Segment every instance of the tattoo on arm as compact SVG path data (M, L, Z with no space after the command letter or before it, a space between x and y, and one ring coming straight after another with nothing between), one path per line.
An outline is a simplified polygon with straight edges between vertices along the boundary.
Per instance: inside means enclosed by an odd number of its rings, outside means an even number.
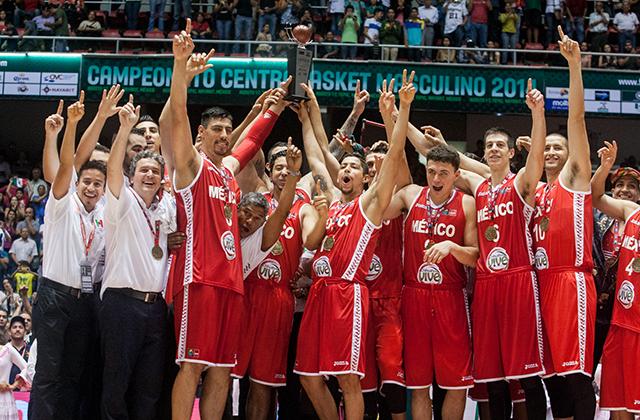
M341 129L344 134L348 136L353 134L354 130L359 119L359 116L352 114L350 114L348 118L344 123Z
M321 190L325 192L328 190L328 186L324 176L320 175L313 176L314 182L320 181L320 186Z

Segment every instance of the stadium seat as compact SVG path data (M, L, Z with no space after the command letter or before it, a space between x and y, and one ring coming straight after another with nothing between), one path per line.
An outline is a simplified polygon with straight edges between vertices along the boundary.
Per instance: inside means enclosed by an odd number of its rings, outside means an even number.
M101 34L102 37L115 38L120 38L121 36L119 30L115 29L105 29Z
M164 33L161 31L152 31L150 32L146 32L145 34L145 38L162 39L166 38L165 37Z
M138 30L127 30L123 32L123 37L130 38L142 38L142 31Z

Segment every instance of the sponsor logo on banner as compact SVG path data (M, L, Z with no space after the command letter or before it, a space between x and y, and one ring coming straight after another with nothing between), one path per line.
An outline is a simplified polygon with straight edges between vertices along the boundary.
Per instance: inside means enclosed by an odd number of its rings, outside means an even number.
M78 91L77 85L47 85L45 84L40 86L40 94L43 96L76 96Z
M51 73L42 73L41 79L41 83L50 84L78 84L78 73Z
M443 277L441 272L438 266L434 264L427 263L423 263L419 268L417 274L417 281L422 284L442 284Z
M39 94L40 84L12 84L6 83L4 86L4 95L29 95L34 96L32 95L38 96Z
M3 83L4 79L4 72L0 72L0 83Z
M635 100L638 101L640 101L640 91L636 91L634 97L635 95Z
M494 272L503 271L508 269L509 263L509 256L505 249L498 247L493 248L487 257L486 264L489 269Z
M313 269L318 277L330 277L332 274L332 272L329 260L327 256L322 256L313 263Z
M569 89L564 87L548 87L545 89L545 93L546 91L545 97L549 99L568 99Z
M228 260L233 260L236 258L236 254L235 239L233 233L229 231L225 231L222 235L220 241L223 249Z
M549 263L548 256L545 249L543 248L537 248L535 254L535 265L536 269L541 270L550 268L549 267Z
M382 263L378 256L374 254L374 255L371 262L369 267L369 271L365 278L365 280L369 281L373 281L379 277L383 270Z
M258 270L258 278L265 280L271 280L277 283L279 283L281 279L281 268L278 262L272 259L266 259L259 265Z
M40 83L40 78L41 72L5 72L5 83L20 83L24 84L33 83Z
M635 296L635 292L633 284L627 280L624 280L621 285L617 296L618 300L625 309L630 309L633 303Z

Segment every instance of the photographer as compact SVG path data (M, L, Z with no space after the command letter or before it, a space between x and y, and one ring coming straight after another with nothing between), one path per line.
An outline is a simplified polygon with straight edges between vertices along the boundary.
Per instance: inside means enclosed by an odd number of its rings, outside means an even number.
M345 13L338 25L342 33L342 43L347 44L354 44L358 42L358 38L357 34L360 24L354 12L354 8L351 4L345 7ZM357 46L353 45L354 46L343 46L341 52L342 59L355 59L357 51Z

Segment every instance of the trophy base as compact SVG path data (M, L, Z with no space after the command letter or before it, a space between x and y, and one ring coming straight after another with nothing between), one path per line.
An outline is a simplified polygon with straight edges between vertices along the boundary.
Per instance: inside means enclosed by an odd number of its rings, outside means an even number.
M287 101L299 103L302 102L309 100L309 97L302 95L290 94L292 95L287 95L284 99Z

